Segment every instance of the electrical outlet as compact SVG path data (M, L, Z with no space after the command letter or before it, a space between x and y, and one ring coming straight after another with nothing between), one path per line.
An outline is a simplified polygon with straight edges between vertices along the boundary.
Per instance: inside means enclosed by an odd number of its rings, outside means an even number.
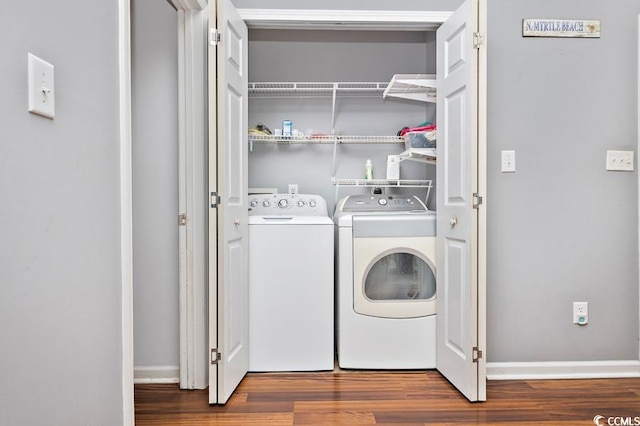
M634 171L634 151L618 151L608 150L606 160L606 171Z
M501 160L502 158L501 167L501 171L504 173L513 173L516 171L515 158L515 151L511 150L502 150L501 153Z
M573 302L573 323L580 325L586 325L588 322L588 302Z
M288 184L288 193L291 194L298 194L298 184Z

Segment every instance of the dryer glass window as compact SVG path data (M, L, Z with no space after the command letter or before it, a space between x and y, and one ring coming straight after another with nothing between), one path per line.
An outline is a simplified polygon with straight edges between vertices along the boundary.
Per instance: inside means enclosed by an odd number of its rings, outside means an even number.
M365 296L371 300L385 301L396 300L423 300L432 298L436 292L436 283L434 273L427 263L419 257L410 253L400 252L390 254L378 260L369 271L365 279L364 288Z

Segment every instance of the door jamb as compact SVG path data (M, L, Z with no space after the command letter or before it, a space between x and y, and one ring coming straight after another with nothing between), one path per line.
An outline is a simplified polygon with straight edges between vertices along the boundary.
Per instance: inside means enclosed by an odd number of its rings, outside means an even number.
M418 11L396 10L329 10L272 9L238 8L238 12L249 28L260 29L331 29L342 30L346 29L363 30L395 30L434 31L451 16L452 11Z
M133 330L133 285L132 184L132 158L131 87L131 61L130 0L118 0L118 53L119 107L120 195L120 269L121 291L121 327L122 349L121 367L122 375L122 425L131 426L135 424L134 392L134 353Z
M207 213L205 196L207 189L206 175L207 165L207 96L206 35L208 19L206 0L171 0L178 13L178 128L179 164L178 169L179 213L186 215L185 225L179 227L179 292L180 388L185 389L205 389L208 385L208 367L207 358L208 346Z
M487 213L486 209L487 199L487 105L488 98L487 85L487 2L483 0L478 0L478 31L484 38L484 46L478 50L478 102L477 109L478 137L477 166L478 192L484 197L484 201L478 210L478 233L477 237L478 257L477 285L478 289L478 328L477 343L483 354L478 361L478 375L485 380L478 380L478 401L486 401L486 375L487 355L486 330L487 312L486 307L487 257Z

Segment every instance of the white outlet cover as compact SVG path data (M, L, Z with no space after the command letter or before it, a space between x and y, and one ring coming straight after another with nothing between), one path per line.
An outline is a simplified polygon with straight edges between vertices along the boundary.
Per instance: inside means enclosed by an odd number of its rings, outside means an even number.
M516 171L515 156L515 151L511 150L502 150L501 153L501 171L504 173L513 173Z
M28 53L28 108L29 112L53 119L55 116L55 101L54 78L54 66L30 53Z
M588 302L573 302L573 323L580 325L585 325L589 323L588 314Z
M634 171L634 151L622 151L608 150L606 160L606 171Z

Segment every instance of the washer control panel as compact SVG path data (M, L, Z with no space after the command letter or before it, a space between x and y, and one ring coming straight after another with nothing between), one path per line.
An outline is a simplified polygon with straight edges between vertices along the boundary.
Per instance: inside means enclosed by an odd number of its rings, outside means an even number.
M318 195L300 194L262 194L258 195L249 195L249 215L254 216L267 216L276 215L299 216L327 216L327 205L325 199Z
M342 212L359 212L410 211L426 211L427 209L423 202L417 196L399 196L377 195L352 195L346 199L342 207Z

